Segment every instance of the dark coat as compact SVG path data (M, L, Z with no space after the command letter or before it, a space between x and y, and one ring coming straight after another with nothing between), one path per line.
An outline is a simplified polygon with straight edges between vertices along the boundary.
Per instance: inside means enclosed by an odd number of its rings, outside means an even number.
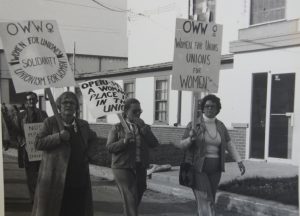
M36 118L32 120L33 119L29 118L27 110L23 111L24 112L19 113L18 118L19 130L17 138L18 142L18 164L20 168L24 168L24 167L28 166L29 162L27 153L25 148L26 142L24 130L24 124L29 123L40 123L44 121L48 116L46 112L40 109L36 108L35 109Z
M61 208L61 204L63 196L66 175L70 154L70 143L61 141L59 135L59 128L56 120L54 116L53 116L44 120L44 125L41 132L38 135L36 139L36 148L43 151L43 156L40 167L33 209L32 216L59 216ZM99 140L97 137L96 133L91 130L88 123L83 120L77 119L76 123L82 139L86 154L86 163L85 165L88 171L88 162L97 156L99 147ZM93 216L93 207L91 185L89 174L88 175L88 191L87 191L84 205L86 210L84 216Z
M112 127L109 133L107 142L106 146L109 152L112 153L112 161L111 168L135 168L135 164L136 156L135 157L136 146L131 143L124 143L125 133L124 128L120 122ZM141 160L143 167L147 168L149 165L149 147L153 148L159 145L159 143L157 139L152 132L149 125L146 125L146 129L144 133L139 127L138 130L140 131L141 139Z

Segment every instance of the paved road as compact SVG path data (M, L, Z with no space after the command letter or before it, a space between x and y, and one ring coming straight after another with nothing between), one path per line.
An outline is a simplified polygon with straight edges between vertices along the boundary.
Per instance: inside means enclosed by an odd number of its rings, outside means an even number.
M31 208L29 201L28 191L26 185L24 170L17 167L16 158L4 156L4 167L5 189L5 216L30 216ZM190 216L194 215L195 203L194 201L151 191L147 191L144 196L140 209L140 215L143 216ZM122 216L122 205L119 193L114 183L103 179L92 177L94 208L95 216ZM237 216L234 213L218 211L218 215L229 216Z

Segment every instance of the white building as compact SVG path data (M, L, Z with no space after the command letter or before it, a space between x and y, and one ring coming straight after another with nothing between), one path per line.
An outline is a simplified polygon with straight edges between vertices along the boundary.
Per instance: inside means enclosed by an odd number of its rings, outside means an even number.
M217 0L215 5L216 17L216 23L223 25L222 62L220 74L218 95L221 99L222 109L218 117L229 127L243 127L246 131L245 158L259 160L278 161L296 164L300 161L298 154L300 138L299 130L300 124L300 102L299 98L300 78L296 73L300 73L300 63L298 59L300 52L300 22L299 17L300 2L292 0L235 0L225 1ZM170 83L172 76L171 71L173 56L176 17L187 18L189 0L159 0L148 1L143 0L128 0L129 20L128 24L129 40L129 69L107 72L100 77L109 77L119 81L124 87L126 91L140 100L144 111L142 115L146 122L153 125L165 125L171 127L178 121L178 91L171 90ZM181 106L181 125L185 125L191 120L192 92L183 92ZM118 119L109 116L107 122L114 122Z

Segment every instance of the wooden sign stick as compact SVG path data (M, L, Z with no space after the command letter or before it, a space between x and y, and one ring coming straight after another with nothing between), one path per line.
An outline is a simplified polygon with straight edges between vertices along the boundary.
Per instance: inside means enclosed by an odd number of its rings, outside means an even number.
M130 130L121 113L118 113L117 115L120 121L120 122L122 125L126 133L127 131L129 134Z
M59 127L60 132L61 131L64 130L64 126L62 121L58 112L57 107L55 102L50 88L46 88L45 91L46 95L47 94L50 101L51 106L57 122Z

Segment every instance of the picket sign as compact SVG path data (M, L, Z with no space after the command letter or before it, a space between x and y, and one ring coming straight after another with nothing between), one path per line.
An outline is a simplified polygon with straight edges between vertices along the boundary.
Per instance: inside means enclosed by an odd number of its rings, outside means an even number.
M120 121L126 131L129 132L129 129L121 113L123 112L125 99L125 94L123 90L120 85L116 82L112 80L106 79L93 79L95 80L90 80L79 83L80 88L83 95L84 100L87 105L89 112L95 119L99 117L111 114L117 114Z
M197 121L198 101L201 97L200 93L207 94L207 92L216 93L218 90L219 74L221 59L222 26L211 22L208 16L203 16L206 14L194 14L205 18L205 21L198 21L195 19L176 19L176 29L174 45L174 54L172 80L172 90L184 90L193 92L192 128L195 129ZM200 118L202 118L202 114L200 114Z
M59 115L50 87L58 87L75 86L75 81L74 76L68 61L58 27L57 22L53 20L20 20L22 21L0 22L0 35L2 40L9 69L15 89L17 93L31 91L41 89L45 89L45 92L50 100L51 106L56 118L60 130L65 129Z

